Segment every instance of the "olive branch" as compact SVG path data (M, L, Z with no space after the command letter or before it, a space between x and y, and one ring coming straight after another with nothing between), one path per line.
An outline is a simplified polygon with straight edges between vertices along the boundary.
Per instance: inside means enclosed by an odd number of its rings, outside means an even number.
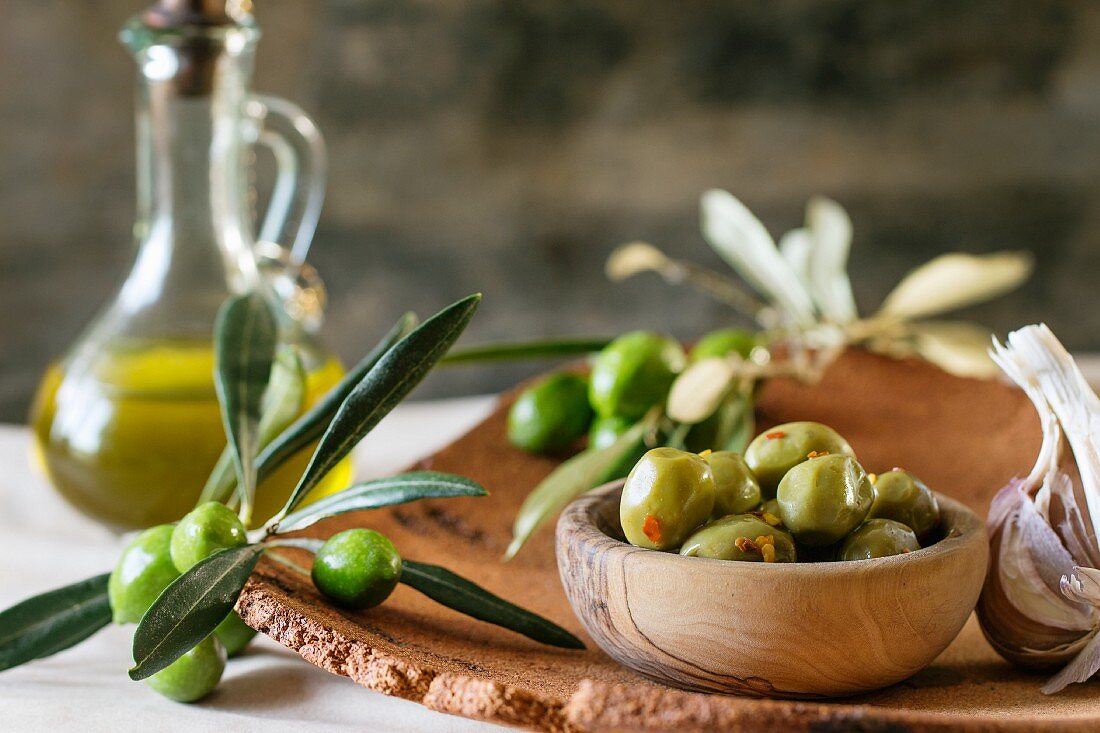
M318 548L283 536L331 516L425 499L486 495L485 489L470 479L443 473L420 471L361 482L310 504L304 503L310 491L446 356L474 314L482 296L473 294L442 310L418 326L412 313L402 317L376 347L316 404L295 418L301 407L303 370L294 350L277 348L274 316L261 294L251 293L229 299L218 314L215 336L215 380L229 444L200 495L199 506L212 501L238 506L242 528L250 521L255 490L265 477L316 441L313 455L282 510L240 544L210 554L167 585L141 618L134 635L132 679L146 679L169 666L208 636L232 614L236 601L261 557L278 547ZM33 597L0 613L0 671L49 656L81 642L111 622L107 573ZM565 648L584 648L580 640L556 624L507 601L444 568L405 559L401 581L454 610L520 633L536 641ZM592 341L563 341L481 347L452 355L456 363L499 358L504 353L537 357L591 348ZM274 552L271 558L287 563Z

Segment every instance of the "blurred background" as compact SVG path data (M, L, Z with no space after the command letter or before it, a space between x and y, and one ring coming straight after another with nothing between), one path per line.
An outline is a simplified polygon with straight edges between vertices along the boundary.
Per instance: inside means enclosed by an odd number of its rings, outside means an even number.
M722 268L698 234L698 195L709 186L725 187L746 202L776 235L801 223L806 198L821 193L842 202L855 222L852 277L861 309L870 311L905 272L944 250L1030 249L1038 256L1035 278L1017 294L962 314L1002 331L1041 318L1075 351L1100 350L1100 4L1083 0L758 0L735 2L644 0L255 0L262 29L254 88L296 100L318 120L332 155L327 201L311 258L330 288L326 338L347 360L355 360L402 311L426 314L471 291L485 291L484 303L465 342L557 334L613 334L635 327L658 328L689 339L734 318L719 305L646 275L612 287L603 278L603 262L615 244L645 238L671 254ZM22 421L42 369L74 340L93 313L114 291L132 262L134 63L115 38L121 24L146 4L139 0L6 0L0 47L0 421ZM421 396L495 391L539 367L452 368L433 376Z

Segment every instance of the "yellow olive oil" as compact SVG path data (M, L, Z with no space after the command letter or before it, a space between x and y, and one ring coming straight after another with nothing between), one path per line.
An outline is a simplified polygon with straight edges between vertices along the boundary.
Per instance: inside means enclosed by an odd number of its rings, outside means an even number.
M214 354L209 342L159 342L124 345L98 354L93 364L67 371L57 364L48 369L36 396L31 415L36 461L57 490L82 512L119 528L139 528L176 520L193 507L226 442L213 382ZM259 523L274 514L284 503L313 452L311 445L274 472L258 487L254 517ZM308 370L305 406L311 405L342 378L345 369L334 357ZM309 501L346 487L351 479L350 459L345 459L309 497Z

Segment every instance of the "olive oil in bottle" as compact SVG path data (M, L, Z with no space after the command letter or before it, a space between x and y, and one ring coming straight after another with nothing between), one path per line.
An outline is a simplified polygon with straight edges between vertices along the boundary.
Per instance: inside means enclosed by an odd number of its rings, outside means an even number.
M67 375L58 364L51 367L43 379L31 414L36 460L56 489L77 508L119 528L142 527L175 520L192 508L226 443L213 382L214 355L209 342L130 343L97 353L94 365ZM262 521L276 512L288 496L312 453L308 448L282 466L257 488L255 519ZM304 410L342 378L344 369L333 356L308 371ZM346 487L352 472L347 459L327 477L311 498Z

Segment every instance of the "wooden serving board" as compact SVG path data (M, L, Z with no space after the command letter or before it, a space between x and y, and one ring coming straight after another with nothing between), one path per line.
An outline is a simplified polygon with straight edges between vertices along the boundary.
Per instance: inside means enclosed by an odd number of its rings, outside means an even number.
M557 460L532 456L510 447L505 437L505 416L510 399L505 395L496 411L474 430L421 463L420 467L465 474L489 488L491 497L430 502L339 517L313 526L302 534L323 538L351 526L371 526L388 534L407 558L446 565L501 595L548 616L587 640L586 652L551 649L445 609L402 585L382 607L359 613L336 609L319 596L309 581L270 561L262 561L238 605L246 622L294 650L310 662L374 690L419 702L433 710L541 731L779 731L1100 730L1100 683L1093 681L1048 698L1038 691L1044 676L1014 670L990 649L973 616L954 643L929 667L903 683L862 697L821 703L775 701L682 692L647 681L612 661L587 639L563 595L555 564L552 527L542 530L514 561L501 563L515 513L528 491L557 465ZM963 501L984 516L991 496L1012 476L1029 471L1040 444L1038 421L1024 394L1002 383L954 378L922 362L893 360L859 351L843 355L818 386L774 380L762 392L758 412L759 428L799 418L826 422L846 436L869 471L901 466L923 477L932 487ZM762 599L762 609L782 613L782 599Z

